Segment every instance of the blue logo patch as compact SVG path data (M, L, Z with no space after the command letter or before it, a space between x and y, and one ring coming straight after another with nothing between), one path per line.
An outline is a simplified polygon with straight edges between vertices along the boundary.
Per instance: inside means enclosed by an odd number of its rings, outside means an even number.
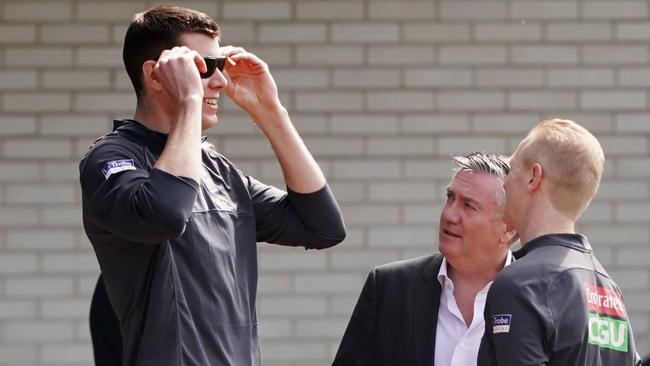
M492 318L493 334L502 333L508 333L509 331L512 318L512 314L499 314L497 315L493 315Z
M102 172L107 180L112 174L128 170L136 170L135 164L133 159L121 159L123 160L118 160L107 162L102 171Z

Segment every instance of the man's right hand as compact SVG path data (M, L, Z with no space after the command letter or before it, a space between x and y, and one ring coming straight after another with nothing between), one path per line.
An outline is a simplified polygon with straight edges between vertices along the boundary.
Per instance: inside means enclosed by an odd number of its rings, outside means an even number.
M184 46L180 47L175 47L170 50L164 50L159 57L157 63L152 72L152 78L157 81L170 97L176 108L181 104L188 100L197 100L200 104L203 97L203 88L199 72L206 72L207 68L204 60L198 53Z
M163 104L169 103L172 110L169 133L165 148L156 162L155 167L174 175L190 178L197 182L200 182L201 166L201 143L203 86L199 72L206 72L207 68L204 60L197 52L183 46L163 51L160 56L152 72L152 77L161 89L165 91L169 99L161 101Z

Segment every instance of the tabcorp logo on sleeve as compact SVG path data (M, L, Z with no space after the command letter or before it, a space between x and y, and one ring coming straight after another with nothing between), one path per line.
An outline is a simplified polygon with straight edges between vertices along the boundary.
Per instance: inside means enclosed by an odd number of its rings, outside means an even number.
M493 334L502 333L509 333L512 316L511 314L499 314L492 316L492 320Z
M102 172L107 180L112 174L128 170L136 170L135 164L133 159L124 159L120 160L116 160L107 162L102 170Z

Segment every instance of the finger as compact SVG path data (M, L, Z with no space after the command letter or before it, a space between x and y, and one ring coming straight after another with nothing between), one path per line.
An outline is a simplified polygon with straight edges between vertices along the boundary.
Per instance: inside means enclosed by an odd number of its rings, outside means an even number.
M246 51L244 48L240 47L229 46L225 46L221 48L222 54L227 57L242 53L246 53Z
M166 49L161 52L160 57L178 57L186 53L190 52L192 51L188 48L184 46L176 46L169 49Z
M265 62L253 54L249 53L240 53L233 56L229 58L233 61L233 66L238 65L249 68L260 68L260 67L264 69L268 68Z
M169 56L170 50L163 50L158 57L156 61L156 68L157 70L160 66L161 64L161 60L163 62L167 60Z
M224 69L223 71L225 72L231 68L231 67L236 65L236 62L229 57L226 57L226 60L224 65Z
M205 61L202 56L198 54L199 53L195 51L191 51L193 52L194 61L196 65L199 72L202 73L207 72L207 65Z
M231 59L236 63L240 62L257 63L262 61L258 58L258 57L251 53L245 52L247 53L239 53L228 57Z

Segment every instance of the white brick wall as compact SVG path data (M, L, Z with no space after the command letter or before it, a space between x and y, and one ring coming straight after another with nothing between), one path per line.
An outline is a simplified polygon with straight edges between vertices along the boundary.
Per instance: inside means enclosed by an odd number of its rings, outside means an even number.
M326 172L347 219L348 237L342 245L324 252L260 245L259 313L264 361L267 366L329 365L368 271L375 265L435 251L440 207L450 175L449 155L483 149L509 154L525 133L538 119L557 115L577 119L599 136L609 159L600 192L578 227L590 237L599 257L623 288L641 352L650 354L650 214L650 56L647 40L650 34L648 1L512 0L359 0L337 1L309 0L193 0L180 3L203 10L220 21L224 43L242 45L268 61L299 131ZM130 117L135 101L121 61L121 41L133 13L165 1L54 0L0 0L0 366L92 365L87 319L88 306L99 268L81 225L77 162L95 137L110 129L112 117ZM281 184L281 175L268 143L233 104L225 101L219 127L209 133L211 139L244 170L270 183Z

